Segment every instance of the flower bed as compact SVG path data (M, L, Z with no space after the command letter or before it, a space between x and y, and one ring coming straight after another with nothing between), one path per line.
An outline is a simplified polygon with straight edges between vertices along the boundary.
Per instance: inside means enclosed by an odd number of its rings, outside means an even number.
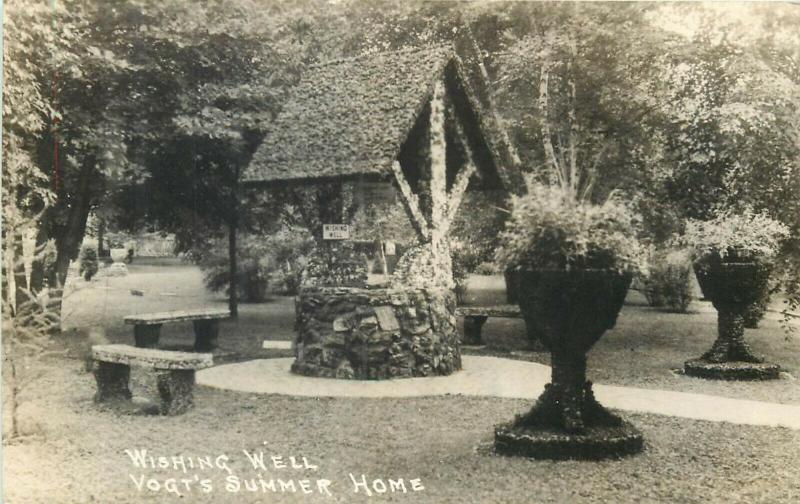
M292 372L309 376L349 379L381 379L438 375L447 375L461 369L460 344L456 326L454 293L445 289L371 289L348 287L316 287L303 289L296 300L296 318L297 330L294 344L296 360L292 366Z

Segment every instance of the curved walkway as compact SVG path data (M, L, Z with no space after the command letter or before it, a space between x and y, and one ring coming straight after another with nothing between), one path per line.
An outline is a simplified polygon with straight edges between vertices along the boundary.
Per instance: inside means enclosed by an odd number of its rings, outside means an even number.
M364 398L433 396L442 395L464 395L535 399L550 379L550 367L541 364L493 357L462 356L464 370L445 377L417 378L377 381L360 381L305 377L289 373L292 358L262 359L213 367L197 372L197 384L242 392L314 397L360 397ZM736 399L700 394L594 384L595 397L605 406L618 409L696 419L754 425L779 426L800 430L800 405L789 405Z

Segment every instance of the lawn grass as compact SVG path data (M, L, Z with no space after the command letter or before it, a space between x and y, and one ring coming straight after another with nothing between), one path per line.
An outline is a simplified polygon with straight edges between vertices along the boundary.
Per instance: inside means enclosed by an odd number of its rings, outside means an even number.
M780 364L786 373L779 380L762 382L728 382L687 377L681 374L684 361L699 356L711 347L717 332L716 312L708 301L692 301L689 314L672 313L648 306L643 296L635 291L630 291L615 328L605 333L588 354L588 376L597 383L681 391L800 405L800 335L800 324L795 335L788 339L780 325L779 314L769 313L756 330L746 330L746 337L757 354L764 355L768 361ZM549 353L529 351L523 321L519 319L490 318L483 327L482 335L487 347L480 349L465 348L465 354L490 355L527 360L549 364ZM501 277L476 277L471 280L471 304L503 303L505 294Z
M103 279L88 286L76 284L65 305L67 354L46 357L27 371L38 378L23 390L20 418L25 439L4 445L4 481L5 503L141 502L359 502L381 500L396 502L747 502L792 503L800 499L800 432L779 428L754 427L641 414L621 413L645 433L646 452L631 458L601 462L550 462L501 457L491 454L492 428L531 407L531 401L457 396L396 399L307 398L250 394L196 387L196 408L179 417L133 416L93 404L94 382L81 361L82 341L88 326L102 326L107 340L132 344L132 328L121 323L126 314L203 306L225 306L224 298L204 292L199 271L189 266L131 265L129 277ZM655 311L631 296L614 328L590 352L589 375L596 382L689 391L778 402L799 402L798 382L787 379L764 383L722 383L677 376L669 370L708 347L713 339L714 317L700 303L698 312L687 316ZM227 493L220 471L207 472L218 489L206 495L195 490L182 498L161 492L138 491L129 476L143 473L133 468L124 450L144 447L158 455L213 456L228 454L232 470L243 477L256 477L241 450L262 448L274 455L307 457L319 471L277 471L272 477L331 479L333 495ZM266 304L242 305L239 319L222 324L217 362L286 354L261 348L262 339L291 339L294 316L292 299L277 297ZM785 342L775 321L767 321L763 328L747 333L754 347L792 370L799 369L797 340ZM420 478L425 491L367 497L353 493L348 473L376 478ZM483 330L491 349L525 341L520 320L489 320ZM194 340L190 323L163 326L163 344L189 345ZM132 389L137 396L154 396L152 376L135 370ZM540 353L489 349L509 357L545 361L548 356ZM148 477L183 476L158 469L145 471ZM479 289L472 293L492 301L500 292ZM142 290L144 296L131 296L130 289Z
M780 380L764 382L727 382L687 377L680 373L684 361L699 356L710 347L716 335L716 313L708 302L694 300L688 314L671 313L648 306L640 293L631 290L615 327L607 332L589 352L589 378L598 383L699 393L800 405L800 368L800 331L788 341L780 326L777 314L769 313L758 330L747 330L746 335L754 350L782 367L786 372ZM207 292L203 286L201 273L196 267L184 264L172 264L164 266L131 264L129 276L100 279L94 282L72 281L68 284L68 297L65 303L65 342L73 347L71 355L85 354L89 347L81 342L88 326L101 327L107 342L132 344L132 327L122 324L122 318L129 314L206 306L226 308L227 300L221 295ZM294 303L291 297L275 296L265 303L240 305L239 319L221 322L219 346L214 359L218 363L259 358L292 356L291 351L262 349L262 340L292 340L294 333ZM519 319L490 318L482 330L486 347L482 349L464 349L464 353L522 359L549 364L549 353L529 351L523 321ZM505 303L505 287L501 276L473 276L467 292L467 303L479 305ZM161 344L168 347L191 346L194 337L191 323L165 324L161 331ZM143 296L131 295L132 288L143 292Z
M117 502L179 502L176 496L137 490L128 474L166 477L181 476L173 471L134 469L124 450L143 447L160 456L229 455L231 469L242 477L257 477L240 450L265 450L274 455L306 457L319 471L272 471L274 477L331 479L333 496L322 499L319 495L226 493L221 486L211 494L191 493L183 502L249 503L310 501L363 502L369 499L353 494L348 473L376 478L420 478L426 490L418 493L379 496L382 501L405 502L733 502L733 495L745 502L796 503L800 474L795 470L800 460L800 432L786 429L752 427L639 414L622 414L645 433L646 451L636 457L600 462L550 462L501 457L491 454L492 428L530 407L530 401L488 398L452 397L396 399L335 399L246 394L198 387L195 409L180 417L151 417L120 415L92 404L93 380L75 361L49 360L50 371L27 397L28 416L38 410L39 436L24 443L5 446L5 474L6 502L28 503ZM218 487L223 481L222 471L205 471Z
M67 283L63 327L65 332L64 343L74 347L74 355L86 351L86 346L80 344L91 327L95 333L101 333L104 340L111 343L133 344L133 326L123 324L124 316L134 314L205 307L228 308L228 303L224 294L208 292L204 287L200 270L191 264L143 265L134 263L128 266L130 273L127 277L100 278L89 282L71 276ZM239 303L239 319L222 321L220 325L219 349L215 354L215 361L220 362L255 358L274 355L275 351L266 351L261 347L263 340L291 340L294 333L294 305L292 297L274 296L264 303ZM192 346L194 339L192 323L176 323L162 325L160 343L163 347ZM131 294L135 290L143 295Z

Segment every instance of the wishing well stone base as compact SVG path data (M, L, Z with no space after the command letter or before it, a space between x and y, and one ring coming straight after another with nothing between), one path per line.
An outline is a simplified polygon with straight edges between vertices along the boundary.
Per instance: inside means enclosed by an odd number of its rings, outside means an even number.
M460 343L456 325L454 292L443 289L375 289L333 287L305 288L296 299L296 317L295 360L291 369L294 373L309 376L348 379L381 379L446 375L461 369Z

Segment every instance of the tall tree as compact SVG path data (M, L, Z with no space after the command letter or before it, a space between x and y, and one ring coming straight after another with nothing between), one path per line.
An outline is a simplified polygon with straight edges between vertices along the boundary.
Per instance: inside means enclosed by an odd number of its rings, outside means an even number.
M660 62L664 59L663 48L671 43L669 35L652 27L646 16L649 7L637 4L615 6L580 4L515 4L501 14L498 27L504 31L504 41L496 58L498 71L496 80L498 103L529 170L543 177L561 176L574 190L592 188L596 198L601 199L615 188L634 188L646 173L648 158L657 147L652 133L660 112L655 101L659 93L654 76Z

